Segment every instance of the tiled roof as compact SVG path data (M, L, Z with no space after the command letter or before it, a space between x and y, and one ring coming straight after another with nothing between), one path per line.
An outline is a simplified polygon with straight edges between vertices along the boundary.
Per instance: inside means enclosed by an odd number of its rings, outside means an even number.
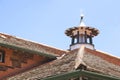
M2 45L6 44L5 45L16 47L23 49L27 49L27 50L39 52L48 54L56 56L59 56L67 52L68 51L58 49L50 46L45 45L30 41L15 37L15 36L8 35L6 34L0 33L0 44Z
M24 73L19 74L9 79L10 80L17 80L15 79L20 80L29 80L29 79L31 80L35 80L44 78L50 76L60 74L74 70L74 66L76 54L77 54L78 50L75 50L65 55L63 58L55 60L51 62L44 64L33 69Z
M41 79L46 77L60 74L68 72L75 70L76 60L77 57L79 57L79 55L78 55L80 51L79 51L81 48L78 50L74 50L67 53L69 54L66 54L63 58L55 60L49 63L47 63L38 67L35 68L26 72L15 76L10 78L9 80L24 80L22 79L27 80L25 79L30 80L34 80ZM84 51L83 55L80 56L80 57L82 56L80 64L78 63L79 65L83 64L82 65L86 66L88 71L96 72L112 76L119 77L120 79L120 67L119 62L120 64L120 59L115 57L113 57L107 54L105 54L101 52L94 50L90 50L92 49L85 48ZM111 61L111 60L115 60L116 61ZM80 54L82 54L81 52Z
M86 48L86 51L92 54L93 55L97 56L103 59L104 60L108 61L108 62L113 64L116 65L120 66L120 58L112 55L108 53L98 50L93 50Z
M105 74L112 76L119 77L120 79L120 58L115 57L105 53L97 51L98 50L93 50L86 48L85 47L85 52L84 56L83 61L86 65L89 70L94 71L95 71Z

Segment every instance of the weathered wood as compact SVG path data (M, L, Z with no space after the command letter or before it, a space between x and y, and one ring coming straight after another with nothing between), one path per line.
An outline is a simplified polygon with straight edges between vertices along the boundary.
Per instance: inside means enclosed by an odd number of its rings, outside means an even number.
M71 72L58 75L55 75L47 78L41 79L37 79L40 80L68 80L72 78L76 78L77 78L81 76L88 77L89 79L96 80L120 80L120 78L115 77L107 75L104 75L99 73L87 71L81 70L74 70L76 71L71 71ZM74 80L76 79L72 79Z

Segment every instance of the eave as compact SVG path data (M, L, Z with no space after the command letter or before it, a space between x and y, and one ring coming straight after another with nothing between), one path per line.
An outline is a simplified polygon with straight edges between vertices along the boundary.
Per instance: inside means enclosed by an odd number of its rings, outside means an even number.
M98 80L120 80L120 78L115 77L107 75L104 75L100 73L93 72L82 70L77 70L70 72L66 73L53 76L42 79L42 80L68 80L72 78L77 78L82 76L87 77L89 78L87 79L92 79L96 80L100 79ZM41 79L37 79L40 80L41 80Z
M12 49L26 52L34 54L37 54L41 56L47 57L52 59L56 59L57 55L51 54L46 53L37 51L36 50L26 49L28 48L19 47L17 46L4 43L0 43L0 46Z

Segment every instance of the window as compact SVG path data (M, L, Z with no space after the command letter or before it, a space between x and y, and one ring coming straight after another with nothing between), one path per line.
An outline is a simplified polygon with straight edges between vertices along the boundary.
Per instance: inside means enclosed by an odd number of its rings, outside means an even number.
M0 62L4 63L5 55L5 51L1 50L0 51Z

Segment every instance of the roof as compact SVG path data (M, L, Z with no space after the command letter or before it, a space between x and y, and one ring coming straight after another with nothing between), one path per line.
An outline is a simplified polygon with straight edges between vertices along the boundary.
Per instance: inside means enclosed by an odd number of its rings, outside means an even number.
M69 71L73 71L74 69L74 65L75 61L74 60L76 55L78 51L79 50L75 50L70 52L68 53L70 54L66 54L63 58L54 60L54 61L47 63L44 64L35 68L33 68L33 69L17 75L10 78L9 80L17 80L15 79L20 80L26 79L24 80L29 79L27 80L32 79L34 79L32 80L40 78L38 79L40 79L50 76L64 73Z
M15 36L8 35L6 34L0 33L0 46L7 47L5 48L10 48L18 50L27 51L33 53L39 54L40 55L44 55L48 57L53 57L53 58L61 55L67 52L67 51L59 49L49 46L42 44L41 44L34 42L30 41L15 37Z
M112 76L120 77L120 58L115 57L108 54L103 53L96 50L92 50L87 48L85 49L86 53L84 56L83 61L86 65L88 69L88 70L93 71L99 72L105 74Z
M9 78L9 80L16 80L16 79L18 80L29 79L27 80L31 79L35 80L42 79L46 78L50 76L58 75L71 72L76 70L80 68L80 65L84 65L85 66L87 71L103 74L104 76L104 74L110 76L115 77L120 79L120 58L117 58L107 54L100 52L96 50L92 50L87 48L82 47L79 49L77 49L69 52L61 58L59 59L57 59L53 61L39 66L31 70L27 71L24 73L19 74L13 77Z

